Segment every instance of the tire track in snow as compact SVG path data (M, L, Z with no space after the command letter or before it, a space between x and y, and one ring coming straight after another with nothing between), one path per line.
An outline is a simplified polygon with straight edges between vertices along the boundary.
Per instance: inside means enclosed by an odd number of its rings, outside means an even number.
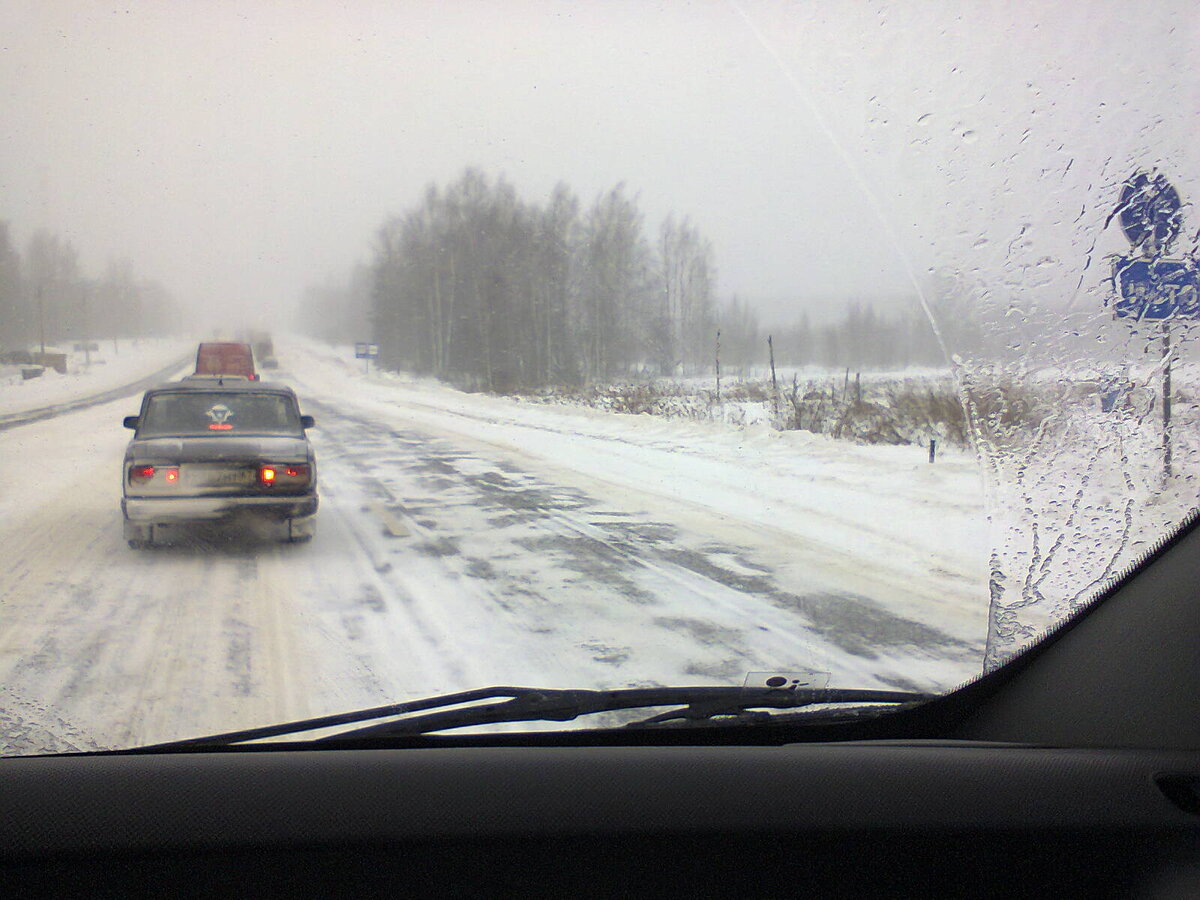
M766 475L767 484L745 487L739 460L718 447L715 456L697 452L676 437L664 442L622 428L617 436L591 423L605 418L588 410L559 416L547 409L544 423L532 408L514 416L500 398L483 401L485 411L470 408L474 397L434 386L430 397L418 385L366 382L330 349L313 345L302 349L304 378L314 379L339 406L349 404L376 419L421 428L460 446L469 446L488 457L520 459L529 468L562 483L581 485L596 496L624 495L625 505L652 503L659 513L699 534L721 535L729 543L754 547L771 569L802 586L818 577L825 583L818 614L826 622L840 617L829 604L838 597L862 598L891 615L927 623L968 643L978 643L986 630L987 552L964 553L963 543L985 540L977 531L984 512L967 517L958 506L944 523L928 522L927 511L942 504L925 468L895 470L884 479L874 464L853 467L846 481L837 465L827 472L828 452L818 452L812 466L801 466L793 480ZM667 476L676 459L682 460L684 477L677 481ZM540 438L546 434L562 437L566 453ZM804 448L794 448L784 458L808 455ZM912 520L915 503L927 514ZM876 620L868 609L860 609L863 620ZM911 522L911 527L894 528L895 522ZM354 391L366 390L361 404ZM817 490L812 500L806 481ZM882 520L894 525L880 531ZM760 464L769 458L754 453Z
M861 561L845 551L841 543L826 536L838 529L885 542L890 551L908 558L919 558L931 552L928 543L909 539L890 530L874 527L869 519L860 516L844 515L836 505L806 503L802 495L780 493L773 498L773 503L807 519L822 522L822 528L805 534L805 540L817 547L826 558L841 559L851 567L860 567ZM521 419L498 417L491 413L483 416L413 397L409 386L397 385L396 395L388 401L401 415L406 415L415 422L422 416L434 416L443 426L446 420L455 420L461 432L475 434L475 440L492 444L499 451L503 450L502 442L479 436L479 430L508 427L554 435L562 435L562 428ZM638 451L648 449L658 452L688 453L688 445L673 441L651 441L645 444L632 444L624 437L591 430L572 437L606 445L624 463L638 465ZM913 502L915 493L898 480L888 484L873 486L876 502L892 500L905 504ZM954 570L954 560L934 558L931 566L944 573L949 580L963 584L973 584L971 576ZM670 499L677 503L693 502L687 498L671 495ZM917 497L921 503L939 502L919 493ZM750 521L756 525L759 520L755 516Z
M129 551L121 535L118 471L124 433L102 438L85 458L45 437L64 427L106 436L112 417L107 410L86 408L54 421L36 424L8 442L37 459L8 455L29 471L56 473L38 505L8 507L0 532L8 563L0 572L0 683L70 721L100 747L122 746L259 724L305 714L307 654L299 645L296 622L285 607L290 575L279 562L281 547L266 543L240 549L236 544L198 542L146 552Z
M401 477L404 469L427 467L446 489L467 487L474 495L453 502L468 505L483 503L529 515L536 536L524 539L529 552L552 551L592 558L592 576L607 567L622 587L620 603L638 606L659 604L665 594L677 599L658 615L630 609L652 629L687 633L701 651L684 669L689 674L726 680L739 678L752 668L773 668L760 654L763 643L777 647L772 661L797 658L797 647L808 649L799 655L808 660L825 657L830 644L841 648L842 666L871 681L882 674L885 683L908 682L898 672L888 681L887 647L924 642L924 656L977 659L977 650L927 626L894 617L860 597L796 596L777 588L763 572L746 578L712 561L711 555L665 542L638 538L638 528L664 528L656 523L622 522L615 535L594 520L606 514L591 498L563 496L563 490L545 486L508 464L484 461L413 432L391 429L311 399L308 405L319 410L323 421L335 421L340 451L353 460L361 482L368 483L413 530L418 545L447 557L446 566L493 581L495 565L487 560L451 561L460 555L461 534L438 538L422 521L422 511L405 507L383 480ZM847 626L852 615L831 615L830 604L851 607L873 627L873 637L883 652L871 652L861 637L841 635L835 628ZM637 664L630 650L600 644L594 644L598 660ZM525 632L535 625L527 608L512 611L511 624ZM681 596L692 610L685 614L674 608ZM846 656L871 659L869 666L846 660ZM717 548L736 558L738 549ZM462 466L482 468L482 472L465 472ZM530 599L542 592L531 586ZM747 630L758 632L747 642Z

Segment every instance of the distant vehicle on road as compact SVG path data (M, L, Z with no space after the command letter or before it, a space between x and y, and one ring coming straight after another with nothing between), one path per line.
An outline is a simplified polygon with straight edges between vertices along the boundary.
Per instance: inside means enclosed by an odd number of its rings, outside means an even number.
M275 355L272 337L268 332L252 332L250 339L254 355L262 369L275 369L279 367Z
M316 460L305 431L315 424L311 416L301 414L296 396L288 386L245 381L221 384L199 379L161 385L145 392L139 415L125 417L123 425L136 431L127 448L122 468L124 537L135 550L168 540L188 526L200 523L264 523L283 532L278 536L294 543L312 538L318 504Z
M273 341L270 335L265 332L254 332L251 336L251 341L255 355L261 359L274 355Z
M240 376L252 381L258 379L254 362L254 354L250 344L242 342L206 342L199 345L197 353L195 376Z

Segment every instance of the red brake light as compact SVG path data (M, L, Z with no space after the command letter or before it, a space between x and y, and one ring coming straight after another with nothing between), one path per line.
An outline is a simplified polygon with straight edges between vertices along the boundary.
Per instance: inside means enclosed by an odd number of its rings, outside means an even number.
M301 486L309 482L311 475L311 466L304 464L281 464L262 464L259 468L259 484L266 486L278 485L282 488Z
M178 483L180 475L179 466L172 466L159 468L153 465L135 465L129 469L129 479L132 484L145 484L154 480L157 476L161 476L161 480L170 485Z

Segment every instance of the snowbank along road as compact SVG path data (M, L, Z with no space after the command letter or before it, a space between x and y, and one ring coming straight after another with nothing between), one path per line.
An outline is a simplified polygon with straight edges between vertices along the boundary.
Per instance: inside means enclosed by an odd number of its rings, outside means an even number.
M317 537L305 546L201 534L178 546L133 552L122 542L119 507L122 416L136 411L136 398L76 409L0 433L0 542L7 549L0 584L0 698L10 744L109 747L172 739L492 684L595 687L742 682L751 672L820 670L834 686L947 689L979 672L987 616L983 519L977 474L965 456L931 468L910 448L858 448L831 441L524 404L400 379L368 377L338 350L298 341L281 346L279 379L293 385L318 425L310 434L318 454L322 500Z

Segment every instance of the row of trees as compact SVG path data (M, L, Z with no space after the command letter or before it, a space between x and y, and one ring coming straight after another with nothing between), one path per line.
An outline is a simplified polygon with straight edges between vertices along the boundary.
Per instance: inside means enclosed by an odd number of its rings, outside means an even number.
M943 365L946 359L924 312L915 302L889 314L879 314L870 303L849 303L838 320L813 326L807 313L792 325L776 330L773 336L776 362L794 366L812 365L824 368L897 369L915 365Z
M32 235L23 254L15 246L8 223L0 221L0 348L12 349L86 338L136 337L171 331L175 313L171 297L159 283L136 279L129 261L111 261L101 276L89 278L82 271L77 248L68 240L43 229Z
M647 236L637 201L620 185L601 195L586 210L566 185L557 185L545 206L523 202L505 179L491 180L472 168L446 189L430 186L418 207L385 223L379 231L372 266L371 325L385 365L444 377L493 390L609 379L647 368L668 374L708 366L717 322L715 268L711 246L687 220L666 219L653 242Z
M707 374L718 364L734 372L767 365L767 336L753 308L735 298L719 303L712 246L686 218L667 217L651 240L636 200L620 184L585 207L566 185L557 185L544 205L523 202L510 184L469 168L449 187L429 186L418 206L385 222L379 231L370 264L356 267L347 278L309 287L301 301L301 323L308 332L334 342L370 339L379 344L382 364L493 391L622 379L634 374ZM923 311L914 303L879 314L870 303L848 303L839 317L812 325L807 315L772 332L776 363L791 366L886 368L944 363L944 355ZM945 303L956 300L947 289Z

